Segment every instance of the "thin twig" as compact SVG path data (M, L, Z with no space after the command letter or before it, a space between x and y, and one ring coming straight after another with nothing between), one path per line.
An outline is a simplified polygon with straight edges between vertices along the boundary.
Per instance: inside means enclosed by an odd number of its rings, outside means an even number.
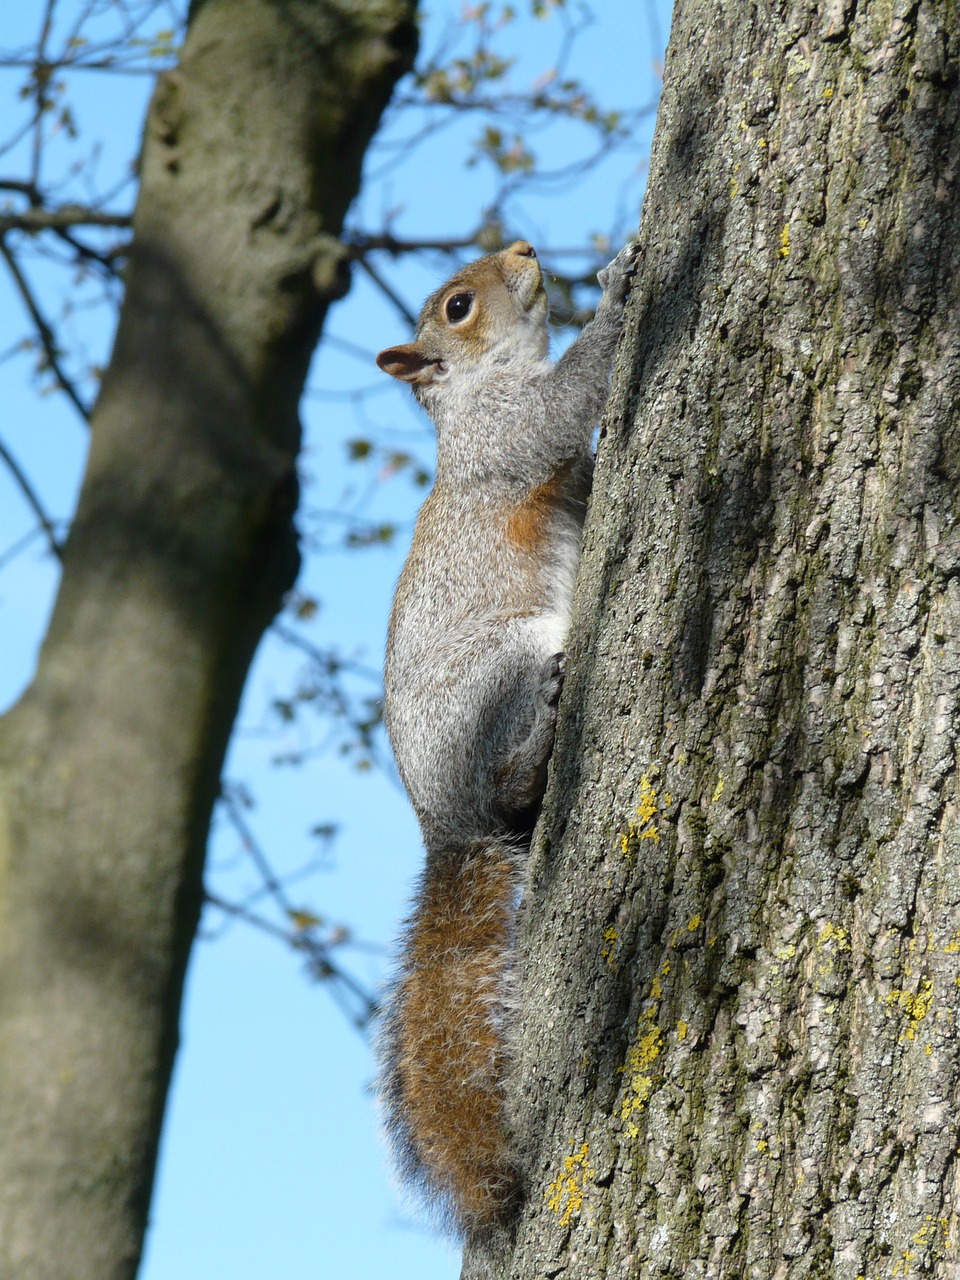
M30 200L31 204L40 204L41 197L37 188L33 182L7 178L0 178L0 190L11 191L24 195Z
M229 818L242 840L245 848L255 863L265 886L277 902L285 914L289 915L294 909L284 889L272 868L266 855L240 811L240 806L231 790L225 786L221 786L220 797Z
M129 229L133 217L129 214L110 213L78 204L68 204L55 209L48 209L38 205L19 212L0 214L0 235L10 231L19 231L34 233L46 230L60 231L79 226L88 226ZM0 183L3 187L9 184Z
M53 523L45 511L36 492L25 473L4 442L0 439L0 458L6 466L27 502L36 516L46 536L50 549L57 559L62 561L63 553L63 546L57 536Z
M369 992L346 971L338 966L330 957L330 948L307 934L281 927L241 905L232 903L205 889L204 897L208 903L234 918L242 921L283 942L295 950L307 955L311 972L319 979L330 983L330 992L358 1031L365 1032L378 1010L377 1003ZM347 991L360 1012L353 1011L338 989L338 985Z
M411 328L415 328L417 323L417 317L407 306L389 284L370 263L366 257L360 256L357 260L359 265L398 311L401 316Z
M416 240L401 239L388 232L374 234L357 231L349 233L345 236L345 243L354 258L362 259L364 255L372 251L386 252L394 256L427 251L449 252L481 245L487 226L482 226L469 235L460 237Z
M57 0L47 0L36 49L33 70L36 89L36 107L33 125L34 136L32 146L31 179L35 186L39 186L43 139L43 129L47 90L52 74L52 69L47 62L46 47L53 21L53 13Z
M379 688L382 678L379 670L353 660L347 659L332 651L325 651L279 620L275 620L271 626L271 631L289 645L298 649L307 655L328 675L334 675L342 671L346 671L373 682ZM353 517L337 511L336 515L346 521L352 521Z
M94 249L80 241L70 230L57 229L54 234L72 249L80 260L95 262L112 278L116 278L118 274L117 261L127 257L129 252L129 242L121 242L106 250L100 251Z
M15 258L2 236L0 236L0 255L4 258L19 292L36 328L48 362L56 377L60 387L68 397L85 422L89 423L90 409L83 402L73 384L64 371L59 358L55 336L49 324L43 315L26 279Z
M170 64L162 63L154 59L137 66L133 61L125 63L116 57L85 61L63 59L47 65L62 72L85 71L123 75L156 77L158 70L162 70L167 65L174 65L172 56ZM0 57L0 69L31 69L35 64L32 58L20 57ZM134 57L144 57L138 54Z

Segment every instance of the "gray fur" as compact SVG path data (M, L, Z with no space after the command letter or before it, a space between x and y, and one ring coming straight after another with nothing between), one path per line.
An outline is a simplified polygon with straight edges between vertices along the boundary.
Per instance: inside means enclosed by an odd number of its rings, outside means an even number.
M418 398L436 423L438 438L437 480L419 518L411 552L400 579L390 625L385 678L386 722L400 772L420 821L427 846L476 841L509 824L528 777L542 783L542 769L551 746L555 708L542 692L544 664L563 649L569 617L580 536L592 474L591 437L606 397L633 255L629 245L602 274L606 290L595 317L558 362L501 359L473 364L416 389ZM549 541L539 563L507 542L503 509L519 502L565 463L571 464L564 508L553 516ZM515 776L502 786L494 780L507 766ZM539 799L535 785L522 797L528 807Z
M400 773L420 822L428 857L382 1039L380 1091L401 1165L413 1181L445 1200L419 1153L416 1115L407 1105L397 1045L411 1042L401 991L404 975L419 973L411 940L430 885L480 885L477 858L510 859L522 883L522 859L543 792L563 674L563 654L593 463L590 441L608 392L610 370L636 250L628 245L599 277L605 290L595 317L556 365L546 360L546 307L536 254L523 242L465 268L426 302L415 343L383 352L377 361L389 372L409 382L438 429L436 486L421 510L411 550L400 578L390 622L385 679L385 718ZM478 1012L509 1046L511 930L489 951L491 969L484 990L464 991L464 1026ZM451 1218L477 1243L505 1230L514 1196L480 1224L450 1204ZM475 307L462 325L444 318L451 289L475 293ZM462 940L452 936L442 942L450 967L465 955ZM504 1118L505 1175L516 1171ZM490 1087L502 1095L503 1080L490 1080Z

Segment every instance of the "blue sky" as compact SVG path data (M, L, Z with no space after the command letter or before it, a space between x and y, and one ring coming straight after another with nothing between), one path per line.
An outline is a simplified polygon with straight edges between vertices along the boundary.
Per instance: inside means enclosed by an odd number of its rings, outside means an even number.
M182 1033L141 1280L260 1280L268 1274L390 1276L394 1280L446 1280L459 1274L457 1251L435 1237L400 1196L387 1167L369 1089L374 1070L369 1046L295 954L270 937L210 910L190 964ZM275 639L266 640L251 674L224 774L256 796L246 819L281 875L310 870L289 888L291 898L371 945L336 953L358 981L373 989L381 982L420 858L419 836L406 801L387 771L360 772L325 739L319 718L283 727L269 713L270 700L284 694L303 662ZM316 511L358 504L369 518L401 525L396 545L349 552L325 547L307 555L300 588L323 601L308 637L379 670L391 595L420 493L382 466L349 466L345 441L368 435L431 460L432 432L401 389L373 365L375 350L408 338L402 319L359 272L352 293L332 311L303 405L305 505ZM396 234L419 238L459 235L477 226L496 186L489 165L462 165L479 123L470 120L430 138L401 161L384 144L410 133L411 119L395 119L368 160L368 179L350 224L376 232L390 209ZM67 520L82 476L87 434L62 395L39 393L29 355L9 353L27 328L9 281L0 272L0 398L6 410L0 436L30 476L50 513ZM510 231L542 245L573 249L594 232L627 235L636 224L652 118L637 129L632 147L575 180L512 201ZM38 539L7 555L33 529L32 513L0 467L0 710L13 702L29 680L56 587L56 567ZM571 69L609 107L632 107L651 101L669 18L667 6L598 3L596 20L577 37ZM74 75L67 85L81 131L79 144L53 139L50 173L97 148L97 180L104 186L126 171L135 153L149 84L145 77ZM236 833L220 814L211 838L209 884L237 899L257 887L257 874ZM560 36L559 20L522 18L508 36L517 85L528 84L551 65ZM108 311L77 309L65 319L67 335L104 360L112 337ZM439 283L445 268L426 254L401 266L391 278L412 307ZM29 0L4 13L0 44L7 51L30 43L44 6ZM565 125L529 139L553 165L568 160L579 144L577 130ZM29 265L52 313L58 310L65 282L51 264L33 260ZM433 48L462 10L449 3L427 13L423 47ZM21 72L0 70L0 120L14 119ZM310 831L327 821L340 824L335 842L321 846ZM16 150L0 156L0 175L23 176ZM305 750L305 764L274 766L273 757ZM310 519L303 526L311 538L322 525Z

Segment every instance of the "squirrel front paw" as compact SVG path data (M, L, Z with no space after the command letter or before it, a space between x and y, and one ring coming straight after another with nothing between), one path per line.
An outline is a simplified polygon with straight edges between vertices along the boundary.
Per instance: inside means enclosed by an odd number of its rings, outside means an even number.
M625 245L611 262L596 275L604 294L603 300L622 304L626 298L639 262L639 244L635 241L630 241Z

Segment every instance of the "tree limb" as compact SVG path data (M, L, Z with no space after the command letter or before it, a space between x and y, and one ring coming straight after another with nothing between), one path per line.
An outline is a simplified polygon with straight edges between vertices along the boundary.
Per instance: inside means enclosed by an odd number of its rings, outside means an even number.
M10 231L33 233L49 230L68 230L77 226L88 226L129 229L132 222L132 214L111 213L78 204L67 204L54 209L36 205L22 211L0 214L0 236ZM4 181L0 187L10 185Z

